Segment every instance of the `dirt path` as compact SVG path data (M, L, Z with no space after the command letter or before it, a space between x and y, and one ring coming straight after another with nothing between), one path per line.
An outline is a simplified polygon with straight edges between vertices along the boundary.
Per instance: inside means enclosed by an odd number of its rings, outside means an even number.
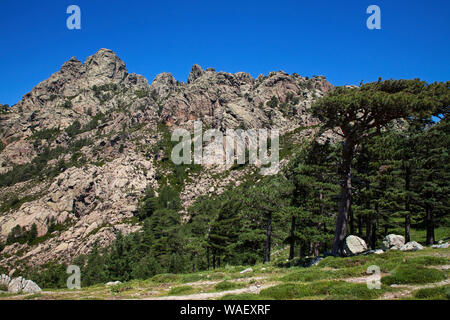
M247 288L244 288L232 290L218 292L204 293L200 293L188 295L172 296L154 297L150 297L142 300L206 300L217 299L222 297L228 294L237 294L248 293L257 294L263 289L270 287L274 285L273 283L270 284L251 286Z

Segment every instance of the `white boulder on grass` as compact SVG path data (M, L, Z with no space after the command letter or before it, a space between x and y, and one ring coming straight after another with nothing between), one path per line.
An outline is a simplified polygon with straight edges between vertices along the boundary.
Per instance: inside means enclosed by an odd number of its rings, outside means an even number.
M11 280L8 285L8 292L13 293L17 293L21 292L28 293L33 293L40 292L42 291L40 287L37 284L30 280L27 280L21 277L18 277Z
M401 235L389 234L384 239L382 243L382 246L383 250L399 250L405 243L405 238L402 236Z
M437 249L444 249L449 247L450 245L450 243L443 243L439 244L433 245L430 247Z
M368 250L367 245L364 240L354 235L350 235L345 239L344 250L344 255L349 256L359 254L364 252Z
M423 246L415 241L411 241L403 245L399 250L402 251L412 251L423 250L424 248Z

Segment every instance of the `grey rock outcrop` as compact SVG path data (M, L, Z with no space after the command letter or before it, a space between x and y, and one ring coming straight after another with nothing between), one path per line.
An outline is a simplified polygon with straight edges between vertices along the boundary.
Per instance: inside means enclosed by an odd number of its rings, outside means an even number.
M362 253L366 251L367 251L367 245L364 240L354 235L350 235L345 239L344 250L344 255L349 256L350 256Z
M412 241L405 244L398 249L401 251L412 251L423 250L424 248L423 246L415 241Z
M40 287L37 284L30 280L27 280L21 277L19 277L12 279L8 276L3 274L0 277L0 284L8 288L8 292L11 293L21 293L19 292L28 293L34 293L42 291Z
M399 250L405 243L405 238L402 236L401 235L389 234L383 240L382 244L383 250Z
M197 64L193 65L190 73L188 78L188 82L189 84L193 82L197 79L201 77L205 72L202 67Z
M449 247L450 245L450 243L442 243L440 244L432 245L432 248L439 249L444 249Z
M102 247L114 240L119 231L125 234L139 230L141 226L132 222L140 199L148 186L158 189L158 162L166 156L157 147L162 138L159 127L163 122L170 131L179 127L191 129L195 120L201 120L205 128L229 129L242 128L278 128L282 134L307 126L312 127L318 123L307 111L315 101L334 87L323 77L308 78L279 71L255 79L246 72L229 73L193 66L187 83L176 81L170 73L158 74L151 84L141 75L128 73L125 63L111 50L101 48L97 53L87 58L84 63L73 57L63 64L61 69L37 85L14 106L0 114L0 139L5 147L0 152L0 174L11 172L16 165L30 164L37 156L44 156L49 149L57 155L44 159L45 167L54 173L50 179L34 179L0 187L0 195L18 195L26 201L6 214L0 214L0 241L4 242L10 231L17 225L27 230L36 223L39 238L47 234L54 223L60 227L40 243L33 246L17 243L4 247L0 265L4 267L13 266L19 259L28 264L39 265L54 260L65 262L81 254L87 254L96 242ZM227 170L227 166L204 169L186 183L180 194L183 207L187 208L200 196L213 193L220 194L230 185L237 186L252 172L250 168L231 171L220 179L214 177ZM300 131L293 136L298 141L311 138L318 130L312 128ZM184 219L188 211L183 209L180 213Z

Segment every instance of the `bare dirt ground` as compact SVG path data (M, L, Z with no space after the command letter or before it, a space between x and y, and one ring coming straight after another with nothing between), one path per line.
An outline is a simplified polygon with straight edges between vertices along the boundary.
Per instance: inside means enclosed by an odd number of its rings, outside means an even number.
M187 295L174 296L154 297L150 297L142 300L207 300L218 299L228 294L237 294L248 293L257 294L263 289L273 286L275 284L266 284L264 285L257 285L246 288L217 292L205 293L199 293Z

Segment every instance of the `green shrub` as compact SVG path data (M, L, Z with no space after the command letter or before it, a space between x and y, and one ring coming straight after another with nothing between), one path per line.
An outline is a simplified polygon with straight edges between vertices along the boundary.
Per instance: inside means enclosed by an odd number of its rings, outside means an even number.
M119 293L127 291L132 289L132 288L129 284L123 283L119 284L118 284L111 287L111 292L116 294Z
M398 284L420 284L427 283L438 282L445 279L445 276L443 272L439 270L426 268L416 265L400 265L393 271L391 275L385 276L381 279L382 283L387 285Z
M172 274L158 274L158 275L153 276L151 280L156 283L170 283L178 281L180 279L180 275Z
M208 280L220 280L225 278L225 274L221 272L214 272L209 275Z
M283 284L262 290L260 294L261 296L273 298L278 300L289 299L296 299L308 297L319 296L339 297L341 299L374 299L384 292L383 288L379 290L372 289L368 289L366 284L356 283L349 283L342 281L322 281L308 284Z
M350 267L354 266L363 265L368 261L368 257L366 256L346 257L348 258L338 257L328 256L319 262L318 266L321 267L327 267L339 269L340 268Z
M266 297L272 298L278 300L284 300L297 298L301 296L300 291L300 285L292 284L282 284L280 285L274 286L269 288L263 289L260 293L261 296ZM305 295L305 296L309 295L313 295L313 292L310 293Z
M366 275L366 270L365 266L356 266L354 267L343 267L339 269L325 270L322 268L313 267L301 269L298 271L290 273L282 277L280 281L289 282L308 282L320 280L325 280L338 279L358 276L362 276Z
M38 140L54 140L60 133L60 129L58 128L51 128L49 129L45 129L38 131L34 132L30 137L29 139Z
M203 275L199 274L186 274L188 275L183 275L181 279L181 282L184 283L196 282L204 279L205 277Z
M419 299L440 300L450 300L450 285L445 285L447 286L441 286L432 288L428 288L420 289L416 291L414 291L413 296L415 298Z
M278 105L279 101L277 97L276 96L272 96L271 101L270 99L267 103L266 101L266 105L270 107L271 108L276 108Z
M24 277L33 281L38 284L42 288L49 289L66 288L66 283L68 276L66 272L67 268L67 265L58 263L59 262L54 261L41 266L38 268L33 268L33 270L23 275Z
M8 291L8 286L6 284L0 283L0 291Z
M428 256L416 256L418 257L414 257L407 259L407 263L410 264L415 264L424 266L441 265L449 264L450 260L449 259L444 257Z
M81 133L81 125L79 121L77 120L75 120L72 124L65 129L65 132L71 137L72 137L80 133Z
M244 287L244 285L240 283L225 281L223 281L215 285L215 289L218 291L223 291L237 289Z
M8 199L3 201L3 202L0 206L0 213L2 212L6 212L10 210L14 210L20 208L21 205L27 202L29 202L35 200L35 196L27 196L20 198L17 196L12 196L12 197Z
M143 98L148 96L149 94L150 93L146 90L142 89L143 90L137 90L135 91L135 95L139 98Z
M341 298L352 299L373 299L377 298L380 294L384 292L380 289L369 289L365 283L356 283L338 282L330 287L328 294L332 296L337 296Z
M227 294L220 298L220 300L271 300L270 298L264 297L257 294L245 293L241 294Z
M71 100L65 100L65 101L60 107L69 109L72 108L73 105L72 104Z
M7 246L8 245L15 243L22 243L20 244L28 243L29 245L33 244L34 241L37 237L37 228L36 224L33 224L29 230L28 230L24 227L17 225L13 228L11 230L7 237L6 242Z
M181 295L191 293L195 291L195 290L193 287L189 286L179 286L181 287L175 287L173 288L169 291L168 295Z
M329 279L332 278L333 272L329 270L325 270L314 268L307 268L309 269L304 269L299 271L290 273L282 277L281 280L287 282L307 282L325 279Z

